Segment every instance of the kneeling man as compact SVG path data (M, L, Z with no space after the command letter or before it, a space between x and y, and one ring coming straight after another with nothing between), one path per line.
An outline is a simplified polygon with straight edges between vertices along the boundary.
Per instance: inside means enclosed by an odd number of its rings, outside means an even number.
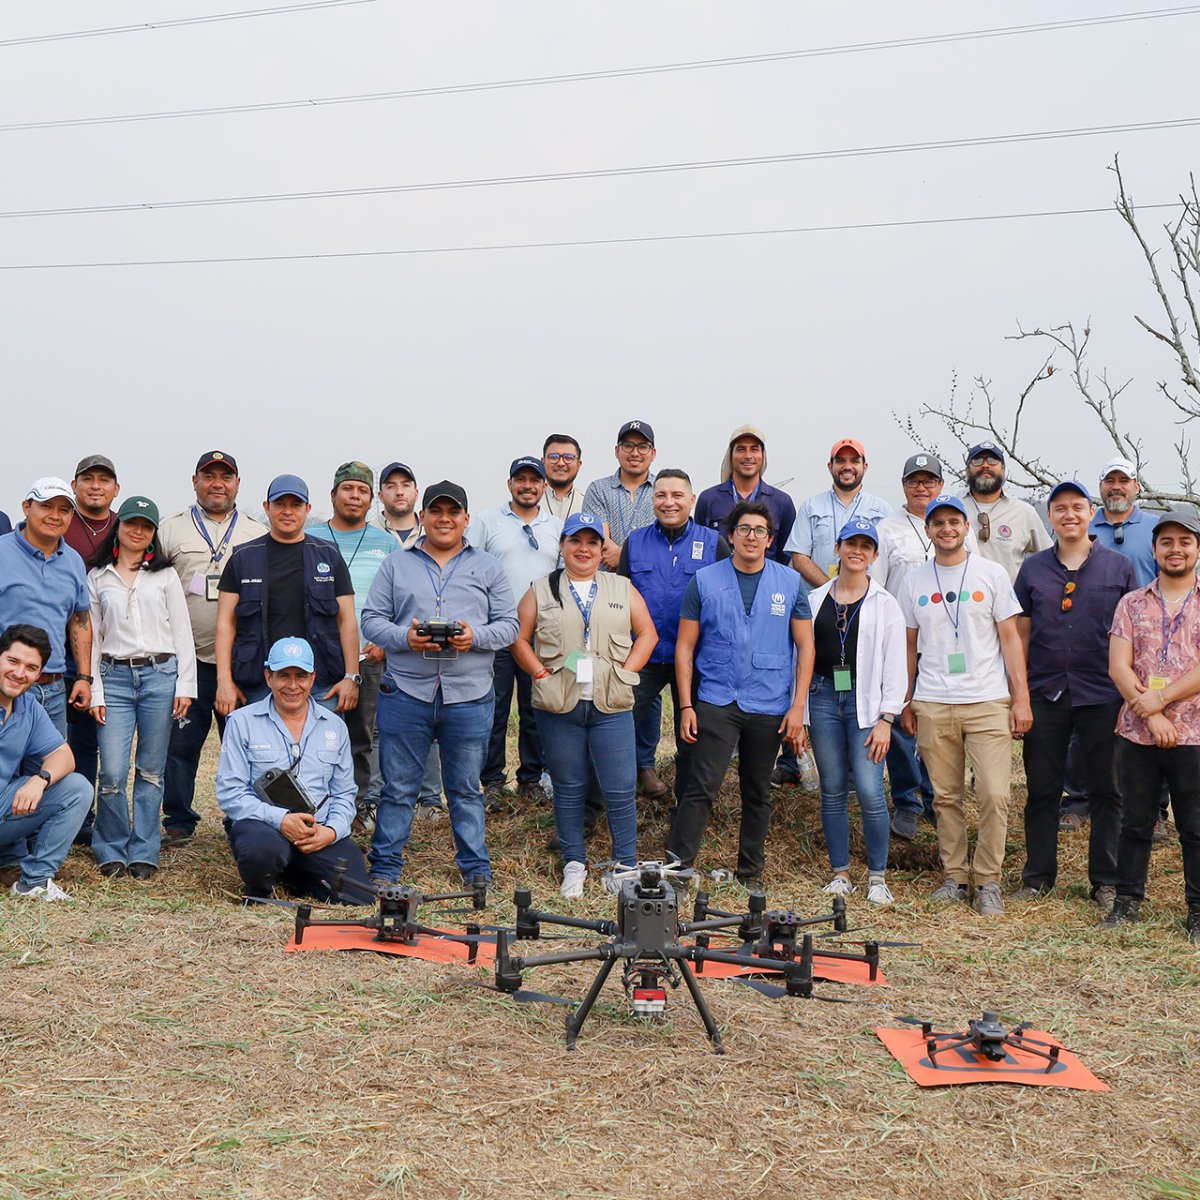
M0 861L15 858L22 872L11 888L12 895L53 901L72 899L56 884L55 878L92 804L93 786L74 770L74 756L41 704L26 694L42 673L51 652L50 638L42 628L27 624L12 624L0 634Z
M369 892L365 859L348 835L356 813L356 791L348 730L341 718L311 700L315 671L313 650L305 639L292 637L279 639L270 649L264 676L271 695L233 712L226 722L216 782L217 801L225 815L225 826L247 899L270 898L277 881L295 894L348 903L364 902L356 883ZM307 794L314 811L292 811L263 797ZM330 891L338 860L345 860L351 888L345 896ZM271 770L289 772L292 778L269 783L265 778Z

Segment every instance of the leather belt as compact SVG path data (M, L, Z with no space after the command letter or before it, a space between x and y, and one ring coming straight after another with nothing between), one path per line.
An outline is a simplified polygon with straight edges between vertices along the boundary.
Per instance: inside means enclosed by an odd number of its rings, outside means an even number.
M63 679L63 673L53 673L45 672L40 675L36 682L37 685L46 685Z
M106 664L133 667L142 667L161 664L173 660L175 656L171 654L153 654L145 656L138 656L127 658L117 658L103 653L100 660Z

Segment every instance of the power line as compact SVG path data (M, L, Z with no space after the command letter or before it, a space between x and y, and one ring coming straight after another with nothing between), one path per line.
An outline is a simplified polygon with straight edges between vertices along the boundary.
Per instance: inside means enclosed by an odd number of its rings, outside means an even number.
M1102 16L873 42L856 43L799 50L534 77L468 83L374 93L342 95L258 103L1 124L0 132L124 123L274 111L552 85L721 68L959 42L1193 15L1200 13L1200 4ZM367 3L373 0L335 0L339 2ZM195 20L234 19L230 16ZM126 29L145 28L151 26L131 26Z
M0 40L0 48L113 35L150 30L256 18L265 16L282 15L314 10L375 3L380 0L310 0L310 2L176 19L144 22L128 25L81 30Z
M0 271L55 270L324 260L459 254L504 251L626 245L819 233L919 227L1114 213L1112 205L1105 207L978 215L781 228L530 242L294 254L107 261L18 264L0 264ZM1138 212L1176 207L1176 203L1138 205Z
M1200 117L1192 118L956 139L724 159L688 161L635 166L379 186L177 200L5 211L0 212L0 219L35 218L300 201L417 193L591 179L626 177L849 158L1044 141L1109 134L1166 130L1200 125Z

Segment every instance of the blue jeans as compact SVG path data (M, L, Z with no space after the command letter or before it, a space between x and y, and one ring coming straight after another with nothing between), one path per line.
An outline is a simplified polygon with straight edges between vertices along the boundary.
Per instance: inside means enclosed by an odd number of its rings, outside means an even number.
M890 781L893 807L897 812L908 810L917 814L932 813L933 791L927 768L919 754L916 737L905 733L897 722L893 725L891 745L885 760Z
M612 842L612 858L629 866L637 862L636 781L636 751L632 711L604 714L590 702L581 700L571 712L562 715L537 710L536 716L554 792L553 809L564 862L587 862L587 852L583 832L585 803L593 770L603 792Z
M373 878L397 880L404 863L403 852L410 835L415 803L422 787L431 742L437 739L455 846L455 862L464 878L480 875L491 880L491 865L485 842L485 809L479 781L492 723L494 699L490 691L479 700L446 704L440 690L431 702L419 700L398 689L386 676L382 682L376 720L380 738L380 756L384 785L377 809L376 826L368 858Z
M848 871L850 866L848 793L852 775L861 811L869 872L885 872L887 864L889 839L889 816L883 784L883 763L871 762L865 744L871 730L858 727L855 691L835 692L832 680L822 676L814 676L809 695L809 725L812 748L820 777L822 823L832 871Z
M68 732L66 713L66 689L64 681L61 679L44 685L34 684L29 690L28 694L39 702L64 740L67 738Z
M17 817L12 814L14 795L28 780L28 776L19 776L0 792L0 859L7 860L14 849L21 868L20 883L26 888L43 885L60 869L92 803L93 788L82 776L73 773L45 789L37 808L31 813Z
M98 729L100 760L97 812L92 839L92 850L98 865L110 862L159 864L160 820L178 666L173 657L167 662L139 667L101 662L106 720ZM137 744L131 818L127 787L135 729Z
M661 733L662 701L660 692L643 705L637 705L639 712L635 727L636 749L636 761L638 770L654 770L656 766L657 751Z

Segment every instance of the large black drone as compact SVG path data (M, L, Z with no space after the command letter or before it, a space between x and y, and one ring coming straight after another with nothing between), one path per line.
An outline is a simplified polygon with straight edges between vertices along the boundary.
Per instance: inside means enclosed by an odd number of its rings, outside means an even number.
M566 1018L566 1047L573 1051L581 1028L617 962L623 962L622 983L637 1016L654 1017L664 1013L668 987L675 989L683 982L718 1054L724 1051L719 1031L696 981L706 962L782 973L783 987L742 980L773 996L813 998L813 937L807 928L828 923L838 932L846 931L845 901L837 896L832 913L807 919L785 910L768 911L763 893L751 893L745 913L727 913L711 908L706 893L698 893L693 921L680 921L675 883L690 881L694 872L658 862L643 862L632 868L616 870L618 920L582 919L533 909L529 888L515 891L516 923L509 929L496 929L495 989L520 999L551 1000L555 998L522 992L522 971L539 966L588 961L602 964L585 996ZM590 931L612 939L598 946L527 956L511 955L510 940L539 940L543 924ZM822 953L824 957L867 963L873 980L878 970L878 943L864 943L864 954ZM737 946L728 950L710 948L711 935L723 933L737 937ZM686 944L679 939L694 935L696 944Z
M1025 1036L1025 1030L1031 1027L1031 1022L1025 1022L1010 1029L1006 1028L995 1011L983 1011L981 1018L969 1020L966 1031L934 1033L933 1022L911 1017L898 1017L903 1022L919 1026L926 1041L926 1054L930 1068L957 1070L964 1069L961 1061L948 1067L938 1062L938 1056L955 1054L968 1060L971 1055L981 1057L989 1063L1012 1062L1007 1049L1012 1048L1046 1060L1045 1072L1049 1074L1062 1067L1059 1061L1061 1046Z

